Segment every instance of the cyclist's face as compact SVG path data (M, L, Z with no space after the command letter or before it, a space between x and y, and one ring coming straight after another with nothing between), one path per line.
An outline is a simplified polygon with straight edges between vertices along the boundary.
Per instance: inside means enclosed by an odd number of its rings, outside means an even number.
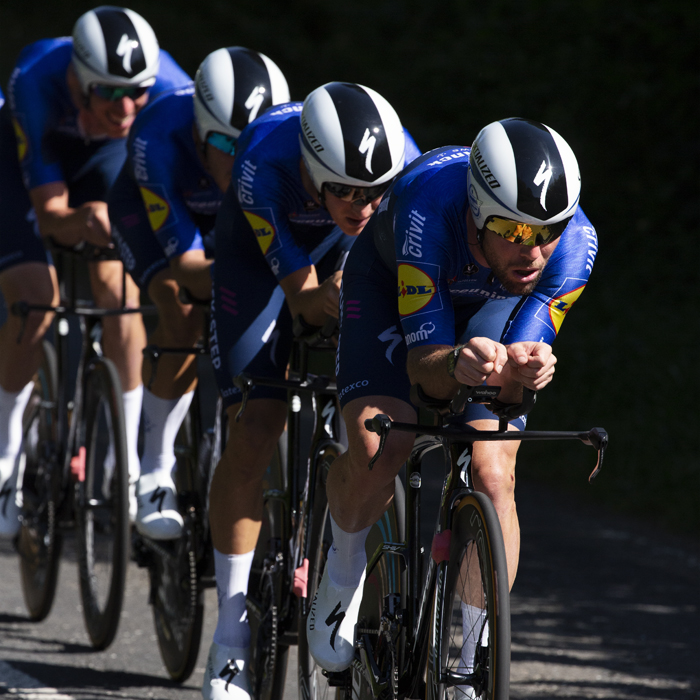
M482 250L488 264L505 289L513 294L522 295L530 294L536 286L549 259L559 242L558 238L543 246L527 246L510 242L493 232L486 229L482 245Z
M134 99L125 96L117 100L108 100L91 93L88 111L91 116L95 133L101 133L111 138L123 138L127 136L137 114L148 103L148 93Z
M325 207L335 222L346 235L355 236L361 232L378 206L381 200L381 196L366 204L363 200L359 199L354 202L345 201L326 191L325 194Z

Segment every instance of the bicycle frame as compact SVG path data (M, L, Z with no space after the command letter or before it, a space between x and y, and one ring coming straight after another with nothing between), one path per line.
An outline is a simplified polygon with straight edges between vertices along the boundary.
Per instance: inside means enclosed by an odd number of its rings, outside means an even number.
M507 431L508 418L500 417L499 429L495 431L477 431L467 426L445 425L440 417L437 426L393 422L387 416L379 415L366 423L367 429L380 435L380 447L375 459L380 454L390 429L427 436L417 442L407 462L407 487L405 519L406 542L384 543L378 547L368 562L368 575L384 555L401 557L406 568L407 591L402 591L401 611L391 611L392 601L384 615L399 622L408 642L399 671L399 693L409 697L424 697L425 691L422 671L428 654L435 671L442 642L440 621L431 619L432 602L436 600L435 609L439 612L444 595L445 575L440 576L440 567L446 568L434 538L427 572L424 578L420 534L420 497L422 461L428 452L441 447L449 457L450 469L444 481L435 535L443 534L450 528L450 516L459 501L474 490L471 475L471 458L474 442L480 441L577 439L597 449L598 461L588 480L593 479L600 470L608 437L604 430L597 428L587 431ZM369 635L365 635L360 645L360 662L355 658L354 668L363 674L377 696L388 682L379 678L373 663L374 656ZM438 682L450 685L462 685L475 679L471 674L457 677L438 677ZM435 624L438 639L432 648L426 649L430 624Z
M283 545L283 555L287 561L283 569L285 573L286 608L282 611L281 620L290 622L294 595L299 598L304 616L307 612L305 577L311 555L307 534L311 531L314 502L314 491L310 486L316 482L319 455L326 444L342 441L336 382L328 377L310 374L308 368L310 349L314 349L312 336L296 338L293 344L288 379L284 380L240 374L233 382L241 389L243 396L239 417L245 409L248 394L254 385L285 389L288 393L287 444L289 448L286 466L282 473L283 489L265 489L262 497L265 502L278 503L282 509L284 526L286 530ZM284 630L284 636L280 641L285 644L296 644L297 632L292 626ZM305 470L293 469L291 465L305 465Z

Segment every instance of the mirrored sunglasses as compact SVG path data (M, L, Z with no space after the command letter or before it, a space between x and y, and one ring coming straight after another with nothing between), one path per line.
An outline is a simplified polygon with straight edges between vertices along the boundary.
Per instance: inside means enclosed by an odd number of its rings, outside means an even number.
M228 135L217 132L210 132L207 137L206 141L216 149L232 156L235 155L236 149L237 139Z
M391 183L389 182L371 187L356 187L339 183L327 182L323 186L326 191L344 201L351 202L362 200L367 204L384 194Z
M561 235L570 220L547 225L526 224L498 217L490 217L485 224L485 228L507 240L514 243L533 247L546 245Z
M102 99L109 101L118 101L125 97L135 100L143 96L149 90L149 86L116 86L96 84L91 86L91 90L93 94Z

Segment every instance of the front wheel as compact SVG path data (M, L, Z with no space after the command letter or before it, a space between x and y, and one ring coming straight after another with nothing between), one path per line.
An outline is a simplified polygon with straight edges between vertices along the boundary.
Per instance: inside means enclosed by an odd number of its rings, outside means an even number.
M90 363L84 376L84 401L83 422L80 432L82 446L73 461L73 474L77 477L75 507L78 538L80 585L85 625L93 647L97 649L106 649L115 637L119 623L124 592L128 557L129 535L128 490L128 467L121 386L116 368L108 359L98 358Z
M488 497L478 492L473 492L462 499L453 513L449 562L439 564L430 636L429 666L427 672L427 697L431 700L508 700L510 673L510 614L507 566L502 534L495 508Z
M306 607L307 609L315 595L321 580L332 541L330 518L326 493L326 482L330 465L344 450L343 446L337 443L330 443L321 449L316 460L316 475L314 489L312 493L313 503L310 519L308 551L310 555L308 569ZM338 689L329 685L328 680L310 653L306 633L306 616L300 605L298 656L298 673L299 697L303 700L329 700L340 696Z
M23 595L31 621L41 621L49 614L54 598L57 582L62 544L62 537L56 521L56 515L61 486L61 475L58 457L57 394L57 362L55 348L47 341L43 341L43 361L34 379L34 388L25 412L23 422L23 451L21 457L23 463L21 492L23 500L20 530L17 543Z

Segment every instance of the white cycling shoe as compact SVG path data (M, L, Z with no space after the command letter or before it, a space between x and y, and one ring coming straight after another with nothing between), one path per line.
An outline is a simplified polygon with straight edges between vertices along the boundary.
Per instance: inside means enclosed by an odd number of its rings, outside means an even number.
M15 537L19 531L20 527L20 508L17 502L17 472L13 469L0 469L0 538L5 539L11 539ZM9 476L4 474L5 471L9 471Z
M164 540L176 539L182 534L183 520L177 509L177 491L171 476L163 472L157 472L152 474L145 474L140 477L137 489L137 503L136 528L140 534L151 539Z
M307 638L310 652L318 664L327 671L342 671L349 667L354 655L354 639L366 572L365 570L357 587L345 587L334 584L331 580L326 566L307 619Z
M204 700L250 700L252 691L249 676L249 648L228 647L212 642L209 652L204 675L202 694Z

